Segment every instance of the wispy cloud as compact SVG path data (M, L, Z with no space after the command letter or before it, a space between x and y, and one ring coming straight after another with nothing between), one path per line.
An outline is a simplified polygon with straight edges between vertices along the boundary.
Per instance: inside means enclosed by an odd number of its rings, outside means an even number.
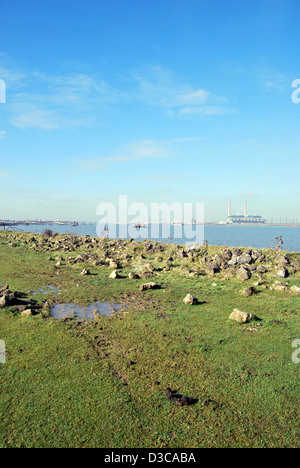
M4 170L0 170L0 176L1 178L5 178L9 176L9 173L8 172Z
M121 163L133 161L138 161L151 158L163 158L171 156L171 152L166 141L158 142L151 140L141 140L127 145L123 149L115 150L114 154L110 155L110 156L90 158L73 158L73 162L83 170L88 171L102 170L106 168L109 163Z
M65 73L45 73L39 70L24 70L15 63L0 54L0 76L6 81L9 97L6 107L8 119L13 126L23 129L36 129L46 131L89 125L100 125L102 120L118 111L120 104L133 105L138 104L144 106L161 108L165 116L176 116L180 117L191 116L200 117L210 115L222 115L228 112L228 98L214 95L212 91L204 89L199 81L199 86L193 86L170 70L161 66L150 66L144 69L128 72L117 85L113 85L103 78L98 72L92 73L69 72ZM126 81L126 91L122 89Z
M280 91L282 91L288 88L290 88L291 82L291 81L287 76L282 73L276 72L277 71L265 70L261 70L256 73L258 79L263 87L266 91L271 91L271 92L275 90Z
M225 106L228 102L228 98L218 96L200 86L194 87L187 83L181 78L177 77L173 71L160 66L153 66L140 71L133 71L132 76L137 85L135 93L135 98L149 105L163 108L169 111L172 110L171 114L182 115L194 115L198 116L209 115L220 115L226 112Z
M0 138L5 138L5 137L7 133L6 131L0 131Z
M130 143L123 148L117 149L109 156L102 156L91 158L72 158L73 163L82 170L89 172L92 171L100 171L106 169L109 164L122 163L137 161L141 161L147 159L157 159L171 157L175 154L174 145L202 140L203 138L194 137L176 138L167 140L157 141L149 139Z
M206 106L200 107L197 106L193 107L185 107L181 109L177 112L181 115L196 115L200 116L215 115L222 115L231 112L233 112L233 110L229 110L223 107L213 106Z
M7 93L9 97L5 109L10 117L10 123L14 126L25 129L54 130L62 128L76 127L94 123L95 113L101 117L101 113L106 116L113 104L125 98L122 92L105 82L97 73L88 75L84 73L47 74L37 70L19 70L18 65L0 54L0 77L5 80L7 87Z
M28 128L33 128L43 130L55 130L63 127L65 128L86 125L86 120L82 119L66 119L59 115L54 112L36 109L34 110L28 110L12 119L11 120L12 125L23 129Z

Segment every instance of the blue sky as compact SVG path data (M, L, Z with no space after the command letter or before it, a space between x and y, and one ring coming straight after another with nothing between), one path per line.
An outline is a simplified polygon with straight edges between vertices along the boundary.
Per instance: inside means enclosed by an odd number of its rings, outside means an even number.
M119 194L127 194L129 202L205 203L206 221L225 219L227 211L227 199L231 199L233 212L241 212L246 198L249 212L262 215L271 221L300 220L299 156L300 152L300 105L292 102L292 81L300 78L298 0L138 0L26 0L0 0L0 78L6 82L6 104L0 104L0 218L29 218L97 220L96 207L101 202L117 203Z

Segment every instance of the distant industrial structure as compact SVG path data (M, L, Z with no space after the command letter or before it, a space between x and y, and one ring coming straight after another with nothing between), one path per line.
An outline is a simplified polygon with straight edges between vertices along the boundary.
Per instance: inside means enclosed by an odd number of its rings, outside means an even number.
M266 220L261 217L263 216L255 215L249 215L247 212L247 203L245 200L244 207L244 213L243 215L239 214L233 215L231 213L231 202L232 201L228 200L228 217L226 221L225 220L225 224L265 224Z

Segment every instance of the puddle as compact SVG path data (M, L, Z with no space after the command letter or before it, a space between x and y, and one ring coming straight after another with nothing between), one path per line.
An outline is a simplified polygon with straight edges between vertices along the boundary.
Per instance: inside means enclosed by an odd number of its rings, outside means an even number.
M39 293L43 294L52 293L57 294L58 292L58 288L51 286L47 286L44 288L39 288L38 291L31 291L31 294L34 295L38 294Z
M106 316L110 316L126 306L124 304L120 304L105 302L101 302L97 301L97 302L92 303L88 306L80 306L72 303L66 304L55 304L51 309L51 316L58 319L62 319L73 316L87 321L91 321L95 319L95 314L99 313L98 314Z

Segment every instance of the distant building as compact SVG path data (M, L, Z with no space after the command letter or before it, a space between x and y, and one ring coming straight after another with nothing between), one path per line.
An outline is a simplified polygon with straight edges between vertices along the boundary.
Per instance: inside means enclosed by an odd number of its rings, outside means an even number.
M247 203L245 200L244 207L244 214L242 215L238 214L236 215L232 215L231 212L231 202L229 199L228 204L228 217L226 221L226 224L262 224L266 223L266 220L261 217L263 216L255 215L249 215L247 212Z

